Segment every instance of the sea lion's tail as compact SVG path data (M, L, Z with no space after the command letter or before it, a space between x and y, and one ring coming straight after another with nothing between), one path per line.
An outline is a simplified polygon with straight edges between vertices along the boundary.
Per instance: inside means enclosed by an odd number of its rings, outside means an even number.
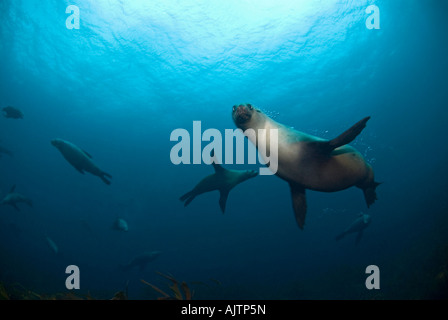
M369 207L377 200L376 189L381 183L380 183L373 181L371 184L364 188L363 187L364 196L366 201L367 207Z
M108 185L112 184L111 183L107 178L106 180L106 177L111 178L113 177L109 174L105 172L102 172L100 176L100 177L103 181L105 183Z

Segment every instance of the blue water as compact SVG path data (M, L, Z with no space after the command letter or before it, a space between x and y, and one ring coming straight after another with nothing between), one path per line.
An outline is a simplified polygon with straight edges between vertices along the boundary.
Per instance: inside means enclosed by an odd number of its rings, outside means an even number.
M76 0L70 1L4 0L0 1L0 107L13 106L23 111L24 119L0 118L0 144L14 153L0 157L0 198L4 197L12 187L33 200L33 208L20 203L20 213L10 206L0 206L0 283L19 284L39 293L67 292L65 267L74 263L80 270L80 295L88 293L104 300L127 286L130 299L155 299L160 295L139 280L143 279L169 292L168 281L155 272L163 272L189 284L196 299L430 299L447 297L448 271L447 162L446 131L448 87L447 3L443 1L404 0L384 1L260 1L250 0L148 1ZM246 101L276 115L276 121L330 140L367 115L372 118L353 144L374 168L376 180L384 183L377 188L378 200L367 210L361 191L355 188L333 193L307 192L308 210L304 231L296 226L287 183L275 176L258 176L239 185L230 194L225 215L220 212L218 191L198 196L187 208L177 199L214 170L206 165L172 165L170 133L179 127L192 131L193 121L202 121L202 128L235 129L231 114L232 105ZM67 139L89 152L99 167L113 175L110 187L93 175L78 173L49 142L55 138ZM358 246L354 234L335 242L334 237L352 223L362 210L373 217ZM124 272L119 267L143 252L157 250L163 253L143 270L134 269ZM368 290L365 285L367 265L378 265L382 283L379 290ZM367 29L365 9L373 3L380 9L380 29ZM67 5L77 5L80 10L80 29L66 29ZM110 229L118 216L129 223L128 233ZM60 249L56 255L48 245L45 237L51 238ZM230 169L246 169L250 165L224 165Z

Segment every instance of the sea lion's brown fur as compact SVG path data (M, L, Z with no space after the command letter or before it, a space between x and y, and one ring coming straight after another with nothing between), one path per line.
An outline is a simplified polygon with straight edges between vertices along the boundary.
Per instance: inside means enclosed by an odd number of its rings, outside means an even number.
M375 188L380 184L375 182L373 170L360 153L348 144L362 131L370 117L366 117L336 138L332 140L325 140L296 130L276 122L261 111L250 104L242 104L233 106L232 116L237 127L243 130L250 129L255 130L256 135L246 135L257 148L259 143L270 136L269 130L278 128L278 168L275 174L290 184L295 215L299 227L303 229L306 213L306 198L305 193L306 189L325 192L333 192L343 190L355 186L363 190L368 207L376 200ZM258 135L258 129L266 129L266 135ZM266 141L266 148L272 152L270 145L271 141Z

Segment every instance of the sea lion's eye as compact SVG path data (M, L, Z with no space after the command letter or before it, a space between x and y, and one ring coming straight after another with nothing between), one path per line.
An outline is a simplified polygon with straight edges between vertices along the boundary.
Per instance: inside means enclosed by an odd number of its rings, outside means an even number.
M250 104L248 104L249 109L252 110L253 110L253 106Z
M233 111L237 110L236 109L236 105L233 106Z

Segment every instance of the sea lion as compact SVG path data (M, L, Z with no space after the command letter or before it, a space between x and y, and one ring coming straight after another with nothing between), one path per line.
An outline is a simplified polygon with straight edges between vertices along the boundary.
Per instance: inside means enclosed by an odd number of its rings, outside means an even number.
M32 207L32 201L28 198L21 194L15 192L15 186L16 188L15 184L10 190L10 191L3 199L0 203L0 204L5 205L10 205L14 207L17 211L21 211L17 205L19 203L24 203Z
M139 255L134 257L130 262L126 264L121 266L121 267L123 271L127 271L135 267L138 267L140 271L143 271L148 263L151 262L160 256L161 252L159 251L152 251L150 252L145 252Z
M52 239L47 236L45 237L47 244L52 251L56 254L58 254L59 250L58 246L56 244Z
M102 181L108 185L111 183L106 177L112 178L112 176L98 168L98 167L92 160L92 156L88 153L72 143L61 139L51 139L51 144L57 148L68 162L77 170L84 175L84 171L88 172L102 179Z
M14 107L9 106L2 108L2 109L6 118L19 119L23 119L23 112L18 109Z
M129 230L127 222L123 219L119 218L117 218L114 222L112 226L112 229L119 231L122 231L127 232Z
M258 149L258 142L265 146L267 150L276 150L270 147L271 141L265 137L270 137L269 133L264 136L259 133L259 129L266 129L266 133L273 129L278 129L278 154L272 158L278 159L278 168L275 174L289 183L291 191L293 205L296 221L300 229L304 227L307 208L305 190L307 189L324 192L333 192L343 190L355 186L363 190L367 206L372 205L377 198L375 190L379 183L374 181L374 173L372 168L358 151L347 144L354 140L365 127L370 117L364 118L349 129L334 139L327 140L304 133L274 121L261 111L250 104L241 104L233 106L232 115L233 120L237 127L244 131L252 128L256 134L245 134Z
M216 159L214 158L214 154L212 151L212 164L216 173L207 176L200 181L192 190L180 197L180 201L185 201L184 206L186 206L197 196L204 193L218 190L220 194L219 204L223 214L225 211L226 203L229 193L234 187L243 182L258 175L258 172L253 170L229 170L216 163Z
M337 241L341 239L346 235L352 233L357 233L357 236L355 240L355 244L357 245L361 239L363 234L364 229L368 227L371 222L371 216L367 214L365 214L361 212L356 220L346 229L341 233L335 237L336 242Z

